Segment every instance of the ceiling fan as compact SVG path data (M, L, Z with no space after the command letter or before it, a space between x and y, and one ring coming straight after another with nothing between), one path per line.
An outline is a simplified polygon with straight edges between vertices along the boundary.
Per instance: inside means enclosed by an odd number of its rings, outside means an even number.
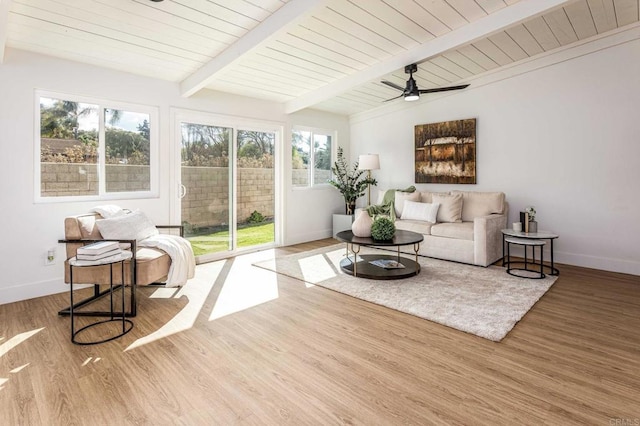
M469 86L469 84L454 86L429 89L418 89L416 82L413 77L412 74L417 71L417 64L413 64L405 66L405 73L409 74L410 76L406 83L406 87L402 87L390 81L383 80L380 82L403 92L401 95L384 101L385 102L403 97L405 101L414 101L419 99L420 94L458 90L463 89Z

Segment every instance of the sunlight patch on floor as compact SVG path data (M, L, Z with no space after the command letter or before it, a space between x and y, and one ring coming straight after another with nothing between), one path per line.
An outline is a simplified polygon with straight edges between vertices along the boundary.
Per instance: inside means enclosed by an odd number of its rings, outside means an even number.
M4 356L8 352L31 337L44 329L44 328L35 329L31 331L21 333L9 339L5 342L0 345L0 357ZM29 365L28 363L10 370L10 373L17 373ZM0 390L4 390L4 384L10 379L0 377Z
M125 351L131 350L143 345L168 336L188 329L192 327L227 260L218 261L196 266L195 277L191 279L175 293L174 298L186 297L188 301L187 305L170 320L158 330L144 337L138 339L126 348Z
M95 363L96 363L102 360L102 358L100 357L92 358L94 357L88 357L82 364L82 366L85 366L92 362Z
M278 298L277 276L273 272L253 266L252 263L274 258L274 250L265 250L257 252L238 256L233 260L233 264L226 278L209 319L211 321L261 304Z
M151 298L168 299L173 297L179 289L174 287L162 287L157 289L148 297Z
M345 257L345 250L339 249L323 254L315 255L300 259L298 263L307 287L311 287L315 284L334 277L342 273L340 269L340 261Z
M335 277L337 274L323 254L320 254L304 258L303 258L298 261L299 267L302 273L305 282L313 284Z
M10 373L14 374L19 372L23 369L27 367L30 363L27 363L23 365L15 368L11 370L10 369Z
M4 356L7 352L37 333L45 328L40 328L27 332L21 333L11 338L2 344L0 346L0 357Z

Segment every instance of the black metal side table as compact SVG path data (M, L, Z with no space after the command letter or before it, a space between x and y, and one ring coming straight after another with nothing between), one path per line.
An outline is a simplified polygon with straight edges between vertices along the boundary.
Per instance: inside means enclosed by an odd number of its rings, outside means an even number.
M113 266L119 263L121 266L121 282L124 283L124 275L125 261L132 258L132 251L122 251L120 254L103 259L90 261L78 260L75 256L69 260L70 278L70 297L71 303L70 307L71 331L71 340L74 344L83 345L91 345L107 342L123 336L133 329L133 322L125 317L125 284L119 285L122 291L122 308L118 317L114 311L113 300L114 289L113 278ZM98 265L108 265L110 272L110 288L109 292L110 300L110 314L108 319L92 323L75 331L73 284L73 272L74 268L79 268ZM102 340L97 341L83 342L76 340L76 336L83 331L96 326L111 322L116 322L121 323L121 329L118 334L112 336Z
M507 262L505 254L506 237L514 237L523 239L540 240L549 240L550 244L550 265L543 265L549 271L548 275L557 276L561 273L555 266L554 261L554 240L560 237L559 235L548 231L539 231L534 233L530 232L528 233L521 231L516 231L512 229L502 229L501 231L503 236L502 259L502 266L506 266ZM525 245L525 259L527 254Z

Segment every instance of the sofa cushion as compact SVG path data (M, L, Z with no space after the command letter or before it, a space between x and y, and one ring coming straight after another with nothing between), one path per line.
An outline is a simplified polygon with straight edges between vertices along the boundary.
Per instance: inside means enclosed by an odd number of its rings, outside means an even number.
M420 202L425 203L432 203L432 192L424 191L420 191Z
M417 202L420 200L420 193L416 191L410 193L401 191L396 191L395 194L394 204L396 216L401 217L403 212L404 202L407 200Z
M450 238L474 241L474 226L473 222L462 222L460 223L441 223L431 226L431 235L436 236Z
M463 204L462 194L442 194L434 193L432 196L432 202L440 204L437 215L437 222L442 223L448 223L461 222L462 220L461 216Z
M159 282L165 282L171 263L171 257L166 253L158 249L150 248L141 248L137 250L136 259L136 272L138 285L146 285ZM113 273L113 284L122 284L121 263L113 264L113 270L111 271L109 265L90 266L79 268L74 268L73 274L74 278L74 284L82 283L91 284L109 285L111 282L111 273ZM132 283L131 274L130 260L124 261L125 269L125 284L129 285ZM65 260L65 282L70 283L69 263Z
M84 216L77 217L77 224L80 231L81 239L101 239L102 237L96 224L96 215L86 215Z
M461 194L463 199L462 212L461 218L463 222L472 221L477 217L487 216L491 214L501 214L504 210L504 199L505 197L503 192L486 192L464 191L452 191L452 194Z
M434 223L436 222L438 207L439 209L439 204L435 203L428 203L416 202L408 200L405 200L401 219L420 220Z
M448 192L437 192L425 191L421 191L420 194L420 201L424 203L431 203L433 202L432 198L434 194L444 194L446 195L450 193Z
M425 235L430 235L432 226L436 225L430 222L419 220L396 220L395 225L396 229L410 231L418 233Z

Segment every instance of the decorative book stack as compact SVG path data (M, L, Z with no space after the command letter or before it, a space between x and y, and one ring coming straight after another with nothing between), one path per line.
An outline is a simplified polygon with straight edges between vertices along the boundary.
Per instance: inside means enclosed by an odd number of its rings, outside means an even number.
M531 215L526 211L524 212L520 212L520 220L522 223L522 231L526 233L537 233L537 222L533 219L536 217Z
M526 233L530 232L529 231L529 221L530 223L529 214L526 212L522 212L521 210L520 215L520 220L522 224L522 231Z
M122 252L118 242L116 241L100 241L78 248L76 254L77 263L83 263L90 264L93 262L103 262L107 261L111 258L117 258Z

